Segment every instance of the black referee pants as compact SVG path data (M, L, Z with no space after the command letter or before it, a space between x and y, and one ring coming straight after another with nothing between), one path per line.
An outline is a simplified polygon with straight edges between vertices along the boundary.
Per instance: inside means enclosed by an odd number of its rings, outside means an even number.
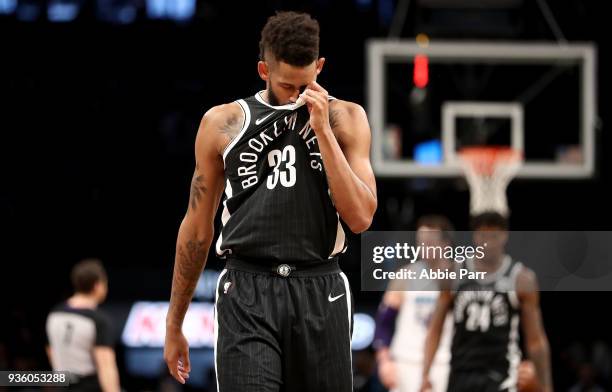
M353 302L347 278L341 271L336 260L306 268L272 265L267 266L231 259L221 273L217 286L215 312L215 364L217 375L218 392L352 392L352 365L350 340L352 331Z

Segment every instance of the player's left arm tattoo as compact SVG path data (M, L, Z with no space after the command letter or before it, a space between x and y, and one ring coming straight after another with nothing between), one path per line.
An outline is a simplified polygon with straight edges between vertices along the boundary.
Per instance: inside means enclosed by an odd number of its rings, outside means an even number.
M353 232L358 233L365 231L370 225L377 205L376 188L375 180L369 159L370 149L370 131L365 112L359 105L346 102L331 102L328 113L331 132L320 132L317 136L332 200L340 216Z
M329 120L330 126L334 129L338 127L340 116L341 118L341 113L338 109L334 109L330 107L329 112Z
M332 129L337 129L340 123L340 119L343 113L339 110L331 107L329 109L329 122ZM332 201L332 202L335 206L336 201L333 192L330 192L330 197ZM328 185L330 180L326 170L325 172Z
M336 129L338 125L338 121L340 114L339 110L335 109L334 109L330 107L329 110L329 122L332 129ZM329 195L331 199L334 206L336 202L334 196L332 192L330 192ZM329 184L330 183L330 179L327 171L325 171L327 183Z

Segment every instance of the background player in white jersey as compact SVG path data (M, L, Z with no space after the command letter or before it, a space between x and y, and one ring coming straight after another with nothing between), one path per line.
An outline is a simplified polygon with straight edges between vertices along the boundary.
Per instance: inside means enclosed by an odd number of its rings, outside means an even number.
M449 392L496 391L519 391L519 366L521 359L518 327L522 325L528 357L533 362L542 391L547 392L552 391L549 347L540 312L538 286L534 272L511 258L505 251L508 235L508 223L505 217L496 212L485 212L471 218L475 245L486 247L483 258L478 261L469 258L462 267L473 272L487 272L486 278L479 280L462 280L453 282L453 290L442 291L438 299L425 344L422 392L431 391L431 366L441 338L444 321L448 312L452 310L454 321L454 332L451 350L451 371L448 388Z
M377 204L375 180L370 163L370 131L365 111L357 104L332 98L316 80L326 60L319 56L319 24L306 13L281 12L268 19L262 31L258 72L267 89L234 102L212 108L204 115L195 143L196 159L189 206L179 230L170 304L166 324L165 359L172 375L183 384L190 371L188 345L182 331L182 323L213 239L215 213L224 192L222 226L216 246L217 255L227 260L218 282L215 319L215 363L218 391L288 391L349 392L353 390L351 361L352 299L347 278L339 269L337 256L345 250L345 227L358 234L370 226Z
M390 282L378 311L376 332L374 345L377 351L377 359L380 379L385 386L395 392L418 392L422 382L421 378L423 362L423 349L428 326L439 292L436 281L395 281ZM416 245L422 244L426 246L444 246L451 245L451 237L452 225L446 217L439 215L425 215L417 221ZM452 319L449 314L443 329L440 346L433 363L431 373L431 380L434 392L445 392L448 378L450 355L450 344L452 329ZM411 267L419 271L425 268L444 269L451 265L447 261L434 259L434 252Z

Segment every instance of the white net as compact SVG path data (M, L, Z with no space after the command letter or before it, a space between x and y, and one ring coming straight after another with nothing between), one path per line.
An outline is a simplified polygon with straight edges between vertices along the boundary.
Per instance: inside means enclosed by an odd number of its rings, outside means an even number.
M515 176L522 164L521 152L508 148L490 147L473 147L462 149L459 153L459 161L464 173L470 189L470 215L476 215L484 212L493 211L508 217L510 211L507 202L506 190L510 182Z

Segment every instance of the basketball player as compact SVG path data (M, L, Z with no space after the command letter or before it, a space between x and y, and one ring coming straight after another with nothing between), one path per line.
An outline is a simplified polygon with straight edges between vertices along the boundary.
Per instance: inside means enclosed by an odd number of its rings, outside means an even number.
M422 383L423 347L429 322L439 293L438 283L434 281L422 281L394 280L389 283L389 287L378 310L374 345L377 351L377 359L380 379L384 386L395 392L418 392ZM426 215L417 220L417 234L416 243L429 247L442 247L451 245L450 232L454 229L446 217L438 215ZM449 315L445 321L440 345L432 366L431 379L434 391L446 392L449 370L451 333L452 333L452 319ZM443 269L453 266L448 261L436 259L433 252L413 265L418 277L424 268Z
M71 279L76 293L65 302L55 307L48 316L46 326L48 341L47 353L53 370L70 372L70 391L93 391L116 392L120 391L118 371L116 362L110 323L106 316L98 310L97 306L105 300L108 290L106 273L100 261L93 259L87 259L76 264L73 268L71 275Z
M519 334L518 327L522 326L529 358L534 364L542 391L551 392L552 387L548 341L542 323L537 282L533 272L505 253L505 247L508 237L508 224L506 218L495 212L486 212L473 217L474 242L476 246L485 246L484 258L477 261L469 258L463 267L469 271L488 272L484 280L458 280L452 292L447 290L441 292L430 325L425 345L422 392L431 390L430 371L433 359L439 343L444 320L448 311L452 310L454 321L454 334L451 349L451 371L447 391L457 392L470 391L517 391L521 353L518 343Z
M356 104L332 98L316 80L326 60L319 56L319 25L308 14L281 12L269 18L261 34L258 71L267 88L246 98L210 109L203 117L195 143L196 161L189 206L179 230L170 304L167 319L165 357L170 373L183 384L190 371L188 348L181 326L213 238L213 220L224 189L222 225L216 246L216 254L227 261L218 281L215 310L215 361L218 391L229 391L352 391L351 346L352 298L346 276L339 270L337 258L345 249L345 228L359 234L370 226L377 203L375 182L369 159L370 131L364 110Z

